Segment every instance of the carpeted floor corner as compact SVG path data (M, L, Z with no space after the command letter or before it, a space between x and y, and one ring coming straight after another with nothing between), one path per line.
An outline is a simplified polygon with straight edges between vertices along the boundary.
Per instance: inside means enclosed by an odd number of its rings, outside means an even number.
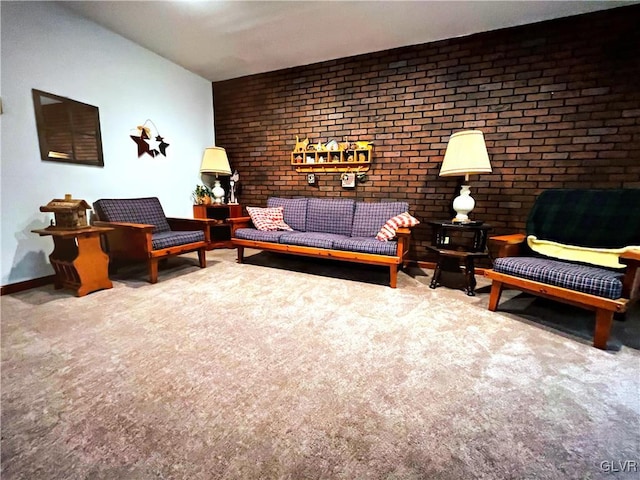
M2 479L476 479L637 479L633 461L640 467L640 352L637 308L624 322L616 321L611 352L591 348L591 314L522 295L508 294L497 313L487 311L488 283L480 277L476 298L454 288L429 289L431 271L413 268L399 274L398 289L389 289L386 269L248 252L246 264L236 264L233 250L209 251L207 269L198 269L194 255L172 259L161 269L158 284L148 285L144 268L127 269L112 277L115 288L77 298L50 286L1 297L2 329Z

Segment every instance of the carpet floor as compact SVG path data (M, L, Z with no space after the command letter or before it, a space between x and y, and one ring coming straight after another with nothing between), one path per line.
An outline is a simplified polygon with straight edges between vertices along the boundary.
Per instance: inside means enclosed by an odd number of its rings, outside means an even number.
M476 297L467 297L459 288L429 288L432 271L413 268L399 274L398 289L389 289L387 269L247 251L246 264L236 264L233 250L209 251L207 269L199 269L193 254L171 259L161 267L158 284L147 284L145 268L132 267L112 276L114 288L78 298L51 285L1 297L1 375L2 479L445 479L638 479L640 464L640 316L635 308L625 321L616 321L610 352L591 347L592 317L590 313L509 291L496 313L487 311L488 281L480 278Z

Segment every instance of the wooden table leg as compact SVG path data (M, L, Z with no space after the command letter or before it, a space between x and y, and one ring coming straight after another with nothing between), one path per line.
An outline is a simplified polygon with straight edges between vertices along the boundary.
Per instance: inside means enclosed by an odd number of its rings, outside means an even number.
M465 291L468 296L475 296L475 288L477 283L475 277L474 258L471 256L467 256L465 260L465 271L466 283L467 283Z
M438 256L437 262L432 280L430 284L430 288L433 289L437 288L439 284L439 280L441 273L442 268L441 263L442 259L441 256Z

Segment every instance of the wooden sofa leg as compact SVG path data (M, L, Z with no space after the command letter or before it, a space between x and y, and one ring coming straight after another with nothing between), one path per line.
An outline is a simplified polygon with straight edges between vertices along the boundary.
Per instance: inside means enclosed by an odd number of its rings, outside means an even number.
M614 312L602 309L596 309L596 320L595 325L593 346L606 351L607 346L607 342L609 338L613 319L613 313Z
M204 248L202 248L198 250L198 254L199 264L200 268L206 268L206 249Z
M493 279L491 288L488 309L491 311L496 311L501 295L503 288L503 283Z
M392 264L394 265L390 265L390 287L392 288L396 288L397 284L398 269L398 265L396 264Z
M243 259L244 247L240 246L237 246L237 263L243 263Z
M158 260L157 258L153 258L149 260L149 265L150 283L153 284L157 283L158 277Z

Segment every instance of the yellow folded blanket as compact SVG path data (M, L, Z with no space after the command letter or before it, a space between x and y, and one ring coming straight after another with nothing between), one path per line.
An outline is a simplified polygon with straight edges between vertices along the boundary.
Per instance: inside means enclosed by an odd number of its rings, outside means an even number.
M639 250L640 246L629 246L615 249L593 248L568 245L546 240L541 240L530 234L527 238L527 243L532 250L543 255L563 260L587 263L610 268L622 268L626 266L619 262L619 255L630 250Z

